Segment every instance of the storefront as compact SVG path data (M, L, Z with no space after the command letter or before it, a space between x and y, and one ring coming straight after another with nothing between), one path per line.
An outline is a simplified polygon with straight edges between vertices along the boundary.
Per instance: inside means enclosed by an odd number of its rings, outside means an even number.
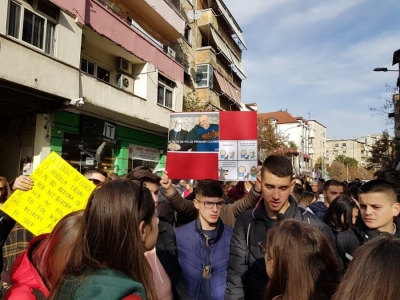
M112 122L91 117L84 115L79 115L64 111L60 111L55 114L53 123L51 139L51 150L55 151L80 172L90 168L99 168L111 173L117 173L121 175L128 173L133 168L139 166L148 166L153 169L159 165L160 160L163 160L163 154L166 148L167 142L167 137L158 135L135 129L122 126Z

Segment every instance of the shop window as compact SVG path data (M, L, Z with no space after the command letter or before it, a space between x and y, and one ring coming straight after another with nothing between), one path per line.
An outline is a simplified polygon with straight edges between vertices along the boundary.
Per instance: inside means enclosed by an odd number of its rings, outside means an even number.
M158 98L157 103L163 106L167 107L171 109L173 108L173 93L175 85L175 84L176 83L171 80L160 74L159 73L158 84Z
M40 49L51 55L54 55L55 45L55 30L59 12L59 8L53 4L46 0L30 0L21 4L13 1L9 1L8 24L8 29L7 31L8 35L23 41Z
M78 134L66 133L64 135L62 147L62 158L64 159L82 174L86 170L92 168L97 168L109 171L114 172L115 168L115 155L117 152L117 145L110 142L101 141L94 139L83 139Z
M81 58L81 65L80 69L84 72L90 75L94 76L100 80L110 83L110 71L107 70L86 59L87 58Z
M206 64L204 65L197 65L196 68L196 87L207 87L211 89L213 88L213 68L210 64Z

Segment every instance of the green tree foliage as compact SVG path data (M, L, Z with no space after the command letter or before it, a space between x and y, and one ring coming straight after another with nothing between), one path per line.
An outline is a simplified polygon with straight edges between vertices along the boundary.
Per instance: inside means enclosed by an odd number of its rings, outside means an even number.
M383 168L392 167L396 164L396 155L395 142L393 138L389 135L387 131L383 131L381 138L377 140L373 146L372 145L371 156L367 160L367 169L369 170L373 169L375 170Z
M348 157L342 154L336 157L335 160L336 161L340 162L346 166L352 167L353 168L357 168L358 166L358 161L356 159Z

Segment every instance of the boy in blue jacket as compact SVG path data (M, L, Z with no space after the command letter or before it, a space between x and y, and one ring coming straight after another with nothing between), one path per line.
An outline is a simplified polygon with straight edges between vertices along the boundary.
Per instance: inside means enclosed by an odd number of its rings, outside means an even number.
M206 179L198 182L195 194L194 204L198 212L198 216L196 220L176 229L176 236L178 259L182 269L187 289L193 299L208 299L212 300L223 299L226 286L227 270L232 232L232 228L223 224L219 217L223 203L223 189L221 184L217 180Z

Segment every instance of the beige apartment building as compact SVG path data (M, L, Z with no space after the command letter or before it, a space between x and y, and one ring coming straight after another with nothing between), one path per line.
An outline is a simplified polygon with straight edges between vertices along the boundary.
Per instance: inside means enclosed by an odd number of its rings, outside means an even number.
M366 166L366 160L368 156L368 150L366 146L365 142L360 141L355 139L341 139L339 140L327 140L326 144L325 155L325 163L329 165L334 161L337 156L342 155L353 158L358 161L358 166Z
M309 134L309 147L308 152L311 158L310 166L313 168L317 162L319 158L323 158L324 156L327 139L327 130L325 126L315 120L308 120Z

